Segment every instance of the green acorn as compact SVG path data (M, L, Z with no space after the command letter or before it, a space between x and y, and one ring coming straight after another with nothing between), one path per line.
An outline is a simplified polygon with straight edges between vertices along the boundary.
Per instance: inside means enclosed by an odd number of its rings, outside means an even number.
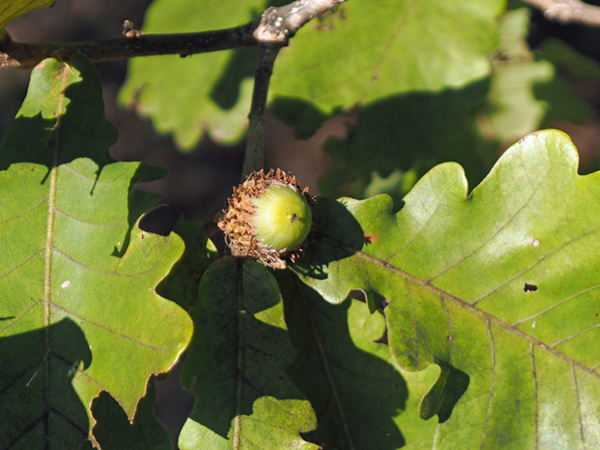
M302 250L302 245L306 240L312 227L311 205L314 200L309 196L307 187L303 191L295 178L278 169L276 173L272 168L266 175L263 170L251 174L242 185L234 189L232 198L228 199L228 207L218 221L219 228L224 231L226 242L234 256L245 256L258 260L271 267L281 269L286 268L286 259L293 260Z

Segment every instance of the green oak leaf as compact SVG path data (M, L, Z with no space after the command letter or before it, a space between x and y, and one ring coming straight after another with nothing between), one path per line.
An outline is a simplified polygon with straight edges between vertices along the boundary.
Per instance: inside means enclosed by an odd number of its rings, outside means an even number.
M364 201L344 200L366 234L377 237L352 256L324 265L317 278L304 274L303 279L332 303L342 302L352 288L376 292L390 301L385 310L391 354L404 369L421 370L436 362L441 368L439 380L422 402L421 415L428 418L437 413L440 423L436 433L435 448L584 448L600 440L600 348L597 344L600 328L600 307L596 298L599 284L599 230L600 174L577 175L578 152L564 133L552 130L534 133L522 139L503 155L486 178L469 196L462 168L453 162L439 165L422 178L405 198L403 208L394 214L389 196L382 195ZM447 384L466 391L457 402Z
M357 103L369 103L391 95L415 91L435 92L447 88L457 88L490 74L490 67L486 54L494 48L497 38L496 18L504 8L504 2L499 0L486 1L462 0L449 3L444 0L417 2L406 0L384 0L374 4L368 0L352 0L342 5L330 16L304 26L291 41L289 47L282 49L278 58L272 82L273 95L304 99L328 113L337 107L349 107Z
M191 312L195 325L195 332L182 369L181 384L196 395L195 405L180 435L179 446L182 450L204 448L216 450L242 448L279 449L286 448L316 450L317 446L304 440L300 433L312 430L315 426L315 418L311 406L284 370L293 360L294 352L286 327L281 299L274 277L265 267L258 263L226 256L212 263L203 274L198 290L198 299Z
M369 316L367 307L364 303L347 301L338 306L326 303L317 292L306 286L293 274L277 272L277 277L284 302L286 321L296 353L294 361L286 370L310 401L318 417L318 429L306 434L307 439L319 444L320 448L393 450L411 444L404 435L416 440L432 441L431 433L436 425L431 423L419 424L417 412L419 397L414 397L414 391L424 394L426 389L419 378L426 374L426 381L435 381L435 370L409 379L413 385L408 387L402 372L397 370L386 345L374 342L382 337L385 331L384 317L379 314ZM407 402L410 388L411 402Z
M56 0L0 0L0 36L1 34L1 30L9 23L17 17L24 14L29 11L39 8L52 6Z
M190 221L180 218L173 231L182 238L185 244L185 251L168 275L157 287L157 294L174 301L186 310L190 310L196 301L198 294L198 284L202 274L213 260L218 257L214 244L205 236L206 225L201 221Z
M85 57L75 56L69 65L52 59L45 60L34 69L26 99L0 147L0 359L0 448L75 448L88 436L91 425L90 402L105 389L119 402L129 417L133 416L139 398L143 395L149 374L167 371L178 358L191 337L192 327L188 316L180 307L156 294L155 287L166 275L183 252L183 242L175 234L163 238L138 228L139 216L156 202L156 196L137 190L135 185L162 177L164 172L136 162L122 163L110 159L107 149L117 140L116 128L105 119L100 79L92 64Z
M550 126L554 120L565 120L580 124L584 122L591 112L591 107L578 92L586 91L580 87L587 83L597 83L600 76L600 68L598 64L557 39L546 39L534 52L528 48L526 39L530 22L529 17L530 12L526 7L506 12L500 19L500 43L492 58L492 84L485 113L479 118L479 127L486 137L511 144L523 136L544 126Z
M152 118L155 128L162 133L173 132L176 143L184 150L191 150L206 131L216 141L233 144L241 138L246 128L256 61L258 54L255 49L238 49L234 51L222 51L184 57L174 55L137 58L130 61L128 77L119 95L121 103L134 107L140 115ZM198 32L232 27L244 24L255 18L265 7L265 0L243 0L214 2L206 0L201 1L187 0L155 0L147 11L142 31L148 33Z
M154 414L154 404L156 400L156 389L154 383L155 376L151 376L148 382L146 393L140 400L137 406L135 415L131 423L125 412L116 400L107 391L102 391L92 402L91 408L95 423L93 430L94 438L102 450L116 450L120 449L141 450L151 449L156 450L172 450L172 446L170 436Z
M377 2L376 8L369 0L353 0L342 5L332 14L309 22L291 39L289 47L282 49L277 60L271 82L270 98L282 100L273 111L295 127L306 138L328 116L340 108L349 108L358 103L370 103L389 96L414 91L436 92L448 88L458 88L488 75L490 70L487 54L494 48L497 38L496 16L501 12L505 2L498 0L482 2L475 0L414 2L407 0L389 0ZM140 115L152 118L158 132L171 132L182 149L189 150L200 140L204 131L219 142L232 143L241 138L247 125L246 118L250 103L251 84L257 53L251 49L187 56L165 56L134 59L130 64L128 79L120 94L120 101L135 107ZM143 31L149 33L189 32L230 27L243 24L254 18L272 3L259 0L226 1L156 0L148 11Z

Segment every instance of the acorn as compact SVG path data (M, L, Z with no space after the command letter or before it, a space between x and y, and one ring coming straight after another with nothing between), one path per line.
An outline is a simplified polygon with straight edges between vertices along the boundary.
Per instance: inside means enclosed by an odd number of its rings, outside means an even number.
M312 216L311 207L314 199L308 194L308 188L302 189L295 177L287 174L279 168L276 173L272 168L266 175L263 170L250 174L242 185L233 189L233 196L228 199L228 206L218 220L218 227L225 232L225 240L233 255L247 257L260 261L264 264L277 269L286 269L286 259L293 260L303 251L303 246L312 228Z

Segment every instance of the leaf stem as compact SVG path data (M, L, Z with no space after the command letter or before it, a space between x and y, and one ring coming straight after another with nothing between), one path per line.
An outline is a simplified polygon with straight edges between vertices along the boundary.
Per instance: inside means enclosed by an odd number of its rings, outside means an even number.
M257 68L256 68L254 88L251 109L249 117L249 130L246 145L242 175L242 182L254 171L260 170L264 165L264 146L265 124L265 116L269 85L275 60L280 48L268 45L260 48Z

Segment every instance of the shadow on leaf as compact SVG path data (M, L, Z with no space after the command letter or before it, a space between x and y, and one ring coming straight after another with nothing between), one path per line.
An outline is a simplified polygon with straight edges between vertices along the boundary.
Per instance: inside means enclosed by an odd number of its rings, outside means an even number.
M159 421L154 413L154 404L156 400L156 390L154 384L155 376L151 376L148 381L145 395L139 400L133 422L129 421L126 413L118 402L106 391L101 391L97 397L93 399L91 407L93 416L96 422L93 428L94 437L103 449L116 449L143 450L152 448L171 449L172 447L169 435Z
M282 400L291 399L305 400L303 395L286 374L285 369L292 361L294 353L287 331L283 328L283 312L279 314L279 324L274 313L273 325L262 320L264 314L281 302L276 281L267 268L258 263L226 256L216 261L209 266L200 280L198 299L191 312L195 327L194 335L187 354L181 377L182 385L195 394L196 400L190 419L224 438L231 438L234 417L247 416L254 422L266 419L255 416L254 404L259 398L268 397L271 411L280 411L276 417L287 417L286 408L280 405Z
M70 319L66 318L47 328L0 338L0 431L0 448L23 448L38 449L47 448L48 442L52 442L52 448L76 448L87 438L89 425L86 409L73 388L72 381L82 362L86 368L91 364L92 356L84 334L77 324ZM5 332L11 324L2 328Z
M54 164L66 164L78 158L85 157L92 159L98 166L97 177L105 165L115 162L106 150L117 141L118 135L116 127L105 118L100 77L94 66L83 55L73 55L69 66L52 59L48 59L39 64L33 72L26 98L15 120L7 132L0 148L0 170L6 170L12 163L25 162L43 164L50 170ZM60 111L62 85L61 78L66 78L68 86L64 92L64 112Z
M490 79L486 78L457 89L448 89L438 92L422 92L393 95L363 106L360 110L356 125L351 127L345 139L330 139L323 148L332 156L332 168L319 184L322 193L330 197L349 196L362 198L374 172L385 179L396 170L406 171L414 169L419 177L436 164L452 160L465 165L467 174L472 183L483 178L497 157L495 148L483 148L479 145L471 145L471 140L478 142L474 131L476 116L483 104L490 85ZM452 152L444 151L448 142L452 147ZM455 142L456 136L464 133L459 141ZM299 120L306 120L299 116Z
M361 250L364 243L364 233L359 223L341 202L325 197L318 197L312 209L313 214L314 228L310 235L303 255L290 265L297 272L312 278L323 279L327 278L325 267L331 262L347 258Z
M284 301L286 321L296 353L295 361L285 370L310 401L318 417L318 429L303 435L308 440L314 442L324 448L393 450L403 446L405 441L393 419L400 411L405 409L408 392L406 382L391 364L358 348L354 343L350 334L348 322L348 311L351 304L348 300L339 305L333 305L323 300L317 292L304 284L293 274L289 272L276 274Z
M466 373L447 364L436 359L436 363L441 369L440 374L436 382L429 391L423 398L419 408L419 418L426 420L437 414L439 418L439 423L445 422L451 415L454 407L458 401L466 391L470 382L470 378Z

